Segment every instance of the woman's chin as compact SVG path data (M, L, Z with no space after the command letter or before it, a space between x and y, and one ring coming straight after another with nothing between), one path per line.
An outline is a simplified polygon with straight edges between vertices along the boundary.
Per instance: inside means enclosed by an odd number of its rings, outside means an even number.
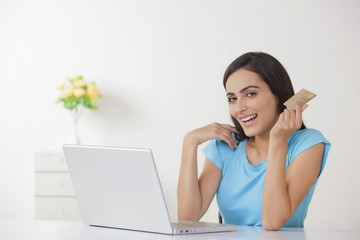
M261 135L261 131L259 129L253 128L249 128L247 129L243 129L246 136L249 138Z

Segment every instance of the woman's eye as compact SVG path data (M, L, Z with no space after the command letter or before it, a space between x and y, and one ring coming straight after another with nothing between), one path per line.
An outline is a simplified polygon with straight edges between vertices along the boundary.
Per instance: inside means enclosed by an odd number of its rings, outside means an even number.
M245 95L248 97L250 97L256 95L256 92L249 92Z
M228 102L230 103L236 100L236 98L228 98Z

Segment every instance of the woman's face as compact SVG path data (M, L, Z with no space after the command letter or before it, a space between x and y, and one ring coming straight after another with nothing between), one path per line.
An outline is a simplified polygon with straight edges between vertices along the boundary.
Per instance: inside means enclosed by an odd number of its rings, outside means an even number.
M258 74L245 69L241 68L230 75L226 83L227 99L228 97L229 103L230 113L239 123L248 137L261 136L267 137L278 118L279 114L277 108L277 99L270 89L268 85L262 80Z

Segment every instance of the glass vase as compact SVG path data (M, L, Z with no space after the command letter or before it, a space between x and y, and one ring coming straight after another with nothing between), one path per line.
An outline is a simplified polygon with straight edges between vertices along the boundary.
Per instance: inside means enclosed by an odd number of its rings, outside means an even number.
M80 115L82 111L82 107L79 107L79 106L71 110L72 123L72 127L71 138L69 139L69 143L72 144L77 144L77 145L81 144L81 141L79 136L78 127L78 120Z

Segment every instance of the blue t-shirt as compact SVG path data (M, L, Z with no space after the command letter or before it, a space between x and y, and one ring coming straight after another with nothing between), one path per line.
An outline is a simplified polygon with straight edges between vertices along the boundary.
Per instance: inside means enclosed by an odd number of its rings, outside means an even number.
M262 226L262 200L267 160L255 165L251 165L247 160L245 148L247 140L241 141L236 149L232 150L225 142L219 139L213 139L203 151L208 158L222 171L222 178L217 193L217 200L221 215L224 219L224 223L230 224L256 226ZM321 166L320 175L325 165L329 150L331 145L320 132L314 129L297 130L288 140L288 145L286 163L286 170L293 159L299 154L305 150L319 143L325 143L325 148ZM284 227L303 227L303 223L316 185L317 179L297 209L295 213L284 225Z

